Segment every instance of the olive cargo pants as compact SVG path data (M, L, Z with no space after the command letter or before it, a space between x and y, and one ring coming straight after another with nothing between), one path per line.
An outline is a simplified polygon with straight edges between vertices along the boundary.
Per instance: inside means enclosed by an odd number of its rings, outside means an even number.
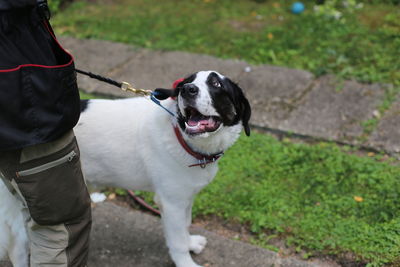
M89 236L91 228L91 214L90 199L82 173L79 156L79 149L74 135L72 130L60 138L49 143L41 144L6 152L0 152L0 170L2 178L10 190L20 198L24 206L26 222L30 244L30 267L48 267L52 266L69 267L84 267L87 262L89 243Z

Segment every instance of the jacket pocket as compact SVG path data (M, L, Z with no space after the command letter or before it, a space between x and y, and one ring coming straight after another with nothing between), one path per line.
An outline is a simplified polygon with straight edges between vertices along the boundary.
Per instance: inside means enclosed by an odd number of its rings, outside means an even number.
M72 222L81 216L90 205L90 201L82 173L79 156L79 151L76 145L76 140L74 140L74 147L67 150L63 154L58 153L56 158L49 156L49 160L44 163L40 160L41 164L27 169L21 170L16 172L16 181L21 192L26 201L31 216L35 222L41 225L54 225L63 223Z

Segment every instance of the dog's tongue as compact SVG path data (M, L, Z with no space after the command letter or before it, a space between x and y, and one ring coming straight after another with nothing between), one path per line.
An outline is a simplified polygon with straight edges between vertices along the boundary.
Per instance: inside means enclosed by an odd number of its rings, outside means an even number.
M202 115L198 114L194 115L192 115L189 119L187 123L190 126L195 126L200 125L198 126L204 125L208 125L209 123L210 117L206 117Z
M219 123L212 118L213 117L208 117L201 115L195 115L191 116L187 123L187 127L188 126L186 130L190 133L195 133L210 132L215 130L219 127Z

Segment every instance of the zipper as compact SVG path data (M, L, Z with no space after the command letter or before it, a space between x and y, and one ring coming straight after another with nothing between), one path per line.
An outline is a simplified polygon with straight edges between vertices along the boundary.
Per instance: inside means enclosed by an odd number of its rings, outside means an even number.
M70 153L58 159L39 166L29 169L17 172L16 173L17 177L20 177L27 176L39 173L47 170L62 164L64 163L71 162L77 155L78 154L74 151L71 151Z

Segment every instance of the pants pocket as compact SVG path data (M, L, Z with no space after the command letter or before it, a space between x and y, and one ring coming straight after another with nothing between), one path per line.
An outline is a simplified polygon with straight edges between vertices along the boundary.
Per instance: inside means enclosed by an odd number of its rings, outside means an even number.
M80 217L90 205L90 201L82 173L79 156L79 151L75 140L61 151L48 156L44 159L39 159L29 163L29 168L22 169L16 172L16 181L19 189L27 204L31 216L36 223L40 225L54 225L62 223L71 222Z

